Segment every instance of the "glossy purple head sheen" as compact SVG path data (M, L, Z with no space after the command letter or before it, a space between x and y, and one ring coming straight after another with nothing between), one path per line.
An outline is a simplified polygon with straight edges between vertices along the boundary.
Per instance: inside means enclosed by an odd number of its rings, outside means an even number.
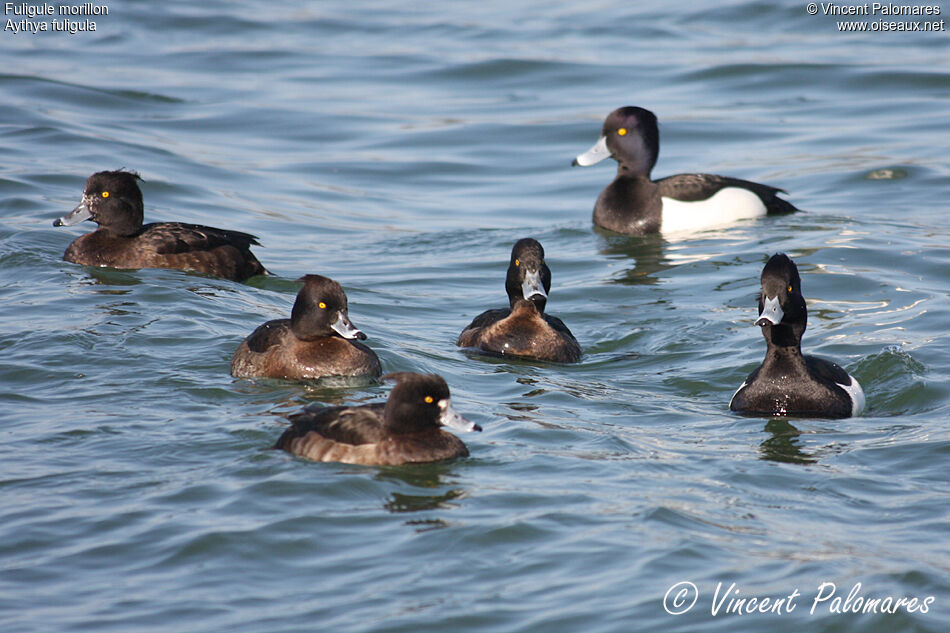
M636 106L625 106L610 113L603 124L601 136L590 150L574 158L573 165L584 166L593 165L608 157L614 158L619 164L618 169L621 174L649 176L656 162L659 151L659 134L656 116L650 111Z
M297 280L305 285L298 293L291 315L291 328L297 338L304 340L313 340L329 336L337 335L343 338L366 340L366 335L352 325L348 316L347 298L341 286L334 280L318 275L306 275Z
M382 380L396 380L397 383L390 394L385 406L384 417L387 425L396 433L411 433L435 429L444 426L463 432L482 431L481 427L458 414L452 406L449 389L443 377L433 374L420 374L409 372L398 372L383 376Z
M527 299L533 301L540 312L544 311L551 284L551 272L544 260L544 249L538 241L531 238L524 238L516 242L513 247L506 278L506 289L511 307L520 299Z
M101 228L120 236L129 236L134 234L142 227L144 219L144 208L142 194L137 182L140 178L137 173L119 170L98 172L89 177L86 182L81 202L72 212L54 221L53 226L70 226L89 219L99 224Z

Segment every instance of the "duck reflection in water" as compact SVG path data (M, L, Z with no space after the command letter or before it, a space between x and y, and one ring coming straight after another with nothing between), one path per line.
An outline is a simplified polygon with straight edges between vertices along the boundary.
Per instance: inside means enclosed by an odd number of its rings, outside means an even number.
M799 447L799 437L802 433L785 418L775 418L766 423L763 431L771 435L760 444L760 459L784 463L801 464L808 464L817 463L817 458Z
M600 229L595 229L603 238L602 245L599 249L600 254L613 262L633 261L634 265L614 274L611 282L623 285L653 285L659 283L660 279L658 275L673 267L674 263L667 259L664 252L665 243L661 235L653 234L642 236L622 236Z
M468 496L464 489L456 487L446 487L455 476L455 465L445 462L415 464L399 467L383 467L376 476L375 480L397 484L406 484L412 487L431 490L430 494L419 494L403 492L391 492L383 505L384 509L394 514L412 514L460 508L460 501ZM426 531L450 526L449 522L438 516L425 515L405 522L420 531Z

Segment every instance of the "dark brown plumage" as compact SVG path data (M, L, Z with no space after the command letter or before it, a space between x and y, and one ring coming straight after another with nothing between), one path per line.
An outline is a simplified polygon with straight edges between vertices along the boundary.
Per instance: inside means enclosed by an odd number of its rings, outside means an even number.
M170 222L143 224L144 206L137 173L121 171L97 172L87 179L81 203L69 214L53 222L55 226L67 226L89 219L99 224L98 230L75 239L64 252L64 259L77 264L121 268L165 268L195 271L237 281L268 273L250 250L250 245L260 245L256 237L247 233L178 222Z
M348 316L347 298L341 286L336 282L320 275L306 275L298 280L305 284L296 297L291 318L268 321L257 328L239 346L232 357L231 374L237 377L264 377L290 379L315 379L332 376L362 376L377 377L382 373L378 356L367 346L352 339L365 339L366 335L352 325Z
M316 461L374 465L399 465L408 463L429 462L469 456L468 450L461 440L439 427L446 426L462 431L480 431L481 427L464 419L452 409L448 386L440 376L403 372L385 376L398 381L385 403L348 407L308 407L301 412L290 416L291 425L278 440L274 447Z
M551 273L544 260L544 250L540 243L530 238L525 238L514 244L506 278L506 289L511 308L488 310L477 316L462 332L457 341L457 346L476 349L495 354L555 362L577 362L581 356L581 347L565 324L559 319L543 312L551 284Z
M518 300L511 310L493 310L483 314L461 333L457 343L461 347L473 347L507 356L566 363L579 361L581 353L580 346L560 319L540 312L531 300Z

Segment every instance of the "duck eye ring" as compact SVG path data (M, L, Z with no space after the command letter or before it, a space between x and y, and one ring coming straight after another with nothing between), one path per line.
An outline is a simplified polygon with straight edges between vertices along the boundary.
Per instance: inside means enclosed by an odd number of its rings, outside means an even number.
M104 191L101 193L101 197L106 198L107 198L110 196L110 192L108 191Z
M520 266L520 260L516 258L515 260L515 264L516 266Z
M617 130L617 134L621 136L625 136L627 133L628 132L626 128L620 128Z
M327 306L325 302L321 301L318 303L318 307L322 309L326 309Z
M434 402L434 398L431 396L425 396L424 401L428 404L430 404Z
M793 288L790 284L787 289L787 292L791 293L792 291L793 293Z

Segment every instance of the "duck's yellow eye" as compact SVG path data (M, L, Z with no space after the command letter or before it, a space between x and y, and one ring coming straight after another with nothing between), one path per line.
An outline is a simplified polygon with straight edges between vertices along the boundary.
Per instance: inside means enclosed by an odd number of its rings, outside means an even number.
M516 258L515 260L515 264L516 266L520 266L520 260Z
M627 129L625 128L620 128L617 130L617 134L621 136L625 136L627 133Z
M100 195L104 198L108 198L110 195L111 194L107 191L103 191Z
M321 301L321 302L318 303L318 307L322 309L324 309L327 307L326 303Z
M793 288L790 284L790 286L788 286L787 291L788 292L790 293L793 292Z
M424 401L428 404L430 404L434 402L434 398L431 396L425 396Z

